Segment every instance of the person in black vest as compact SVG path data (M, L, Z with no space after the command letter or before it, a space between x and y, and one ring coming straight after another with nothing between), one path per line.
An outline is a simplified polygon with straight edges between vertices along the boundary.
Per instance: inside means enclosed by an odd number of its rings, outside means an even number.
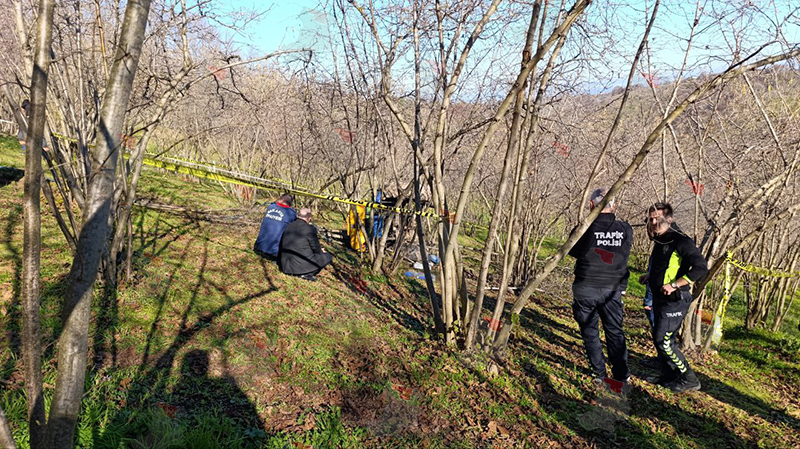
M317 229L310 224L312 213L309 208L303 208L298 212L297 219L286 227L280 240L279 261L279 267L283 273L300 277L306 280L315 281L318 273L332 261L332 256L321 246L317 236Z
M622 323L623 319L623 305L621 297L625 292L629 275L628 260L633 238L632 228L627 222L616 220L614 213L614 203L612 199L570 251L569 255L576 259L574 272L575 278L572 288L574 299L572 307L573 315L579 326L588 358L595 377L594 381L597 386L603 386L604 380L607 376L606 365L598 330L598 318L602 321L605 332L608 355L612 368L612 378L626 386L630 376L628 364L628 355ZM596 189L590 196L590 209L594 209L606 195L605 189Z
M707 263L694 241L673 225L673 208L667 203L655 203L648 210L649 224L654 232L654 245L651 257L651 270L645 278L653 294L654 325L653 338L662 367L660 376L648 378L647 380L667 387L676 393L700 390L701 384L678 347L677 334L693 299L691 284L705 276L708 272Z

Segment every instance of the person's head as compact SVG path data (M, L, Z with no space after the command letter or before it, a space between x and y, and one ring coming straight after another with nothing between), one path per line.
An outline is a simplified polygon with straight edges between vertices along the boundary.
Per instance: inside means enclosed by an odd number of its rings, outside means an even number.
M652 233L654 235L662 235L668 231L673 220L673 209L669 203L657 202L650 206L648 210L648 234Z
M181 369L181 374L184 376L196 376L207 377L210 365L208 352L204 350L194 349L186 354L183 359Z
M598 188L593 191L590 196L589 201L589 206L591 210L598 206L605 197L608 191L602 188ZM614 200L613 197L602 211L602 212L606 213L610 213L614 211Z
M285 205L289 206L293 206L294 196L295 195L288 193L286 193L279 197L277 201Z
M312 216L312 212L310 208L301 208L296 216L300 219L308 223L310 223Z
M26 113L30 105L30 101L28 99L24 99L21 104L21 107Z

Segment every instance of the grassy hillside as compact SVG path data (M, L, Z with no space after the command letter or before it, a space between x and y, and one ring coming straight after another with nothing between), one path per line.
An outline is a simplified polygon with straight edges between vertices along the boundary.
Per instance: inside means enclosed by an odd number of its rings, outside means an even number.
M634 389L627 398L594 391L577 328L571 316L568 269L548 283L550 290L533 300L514 335L510 362L491 375L484 358L445 349L428 337L431 324L423 288L416 280L370 274L348 250L327 243L336 258L315 284L280 274L276 267L249 252L258 228L247 219L235 224L216 224L188 217L138 208L134 215L135 278L116 292L96 292L91 333L91 364L77 437L78 447L228 448L449 447L478 448L547 447L768 447L800 448L800 340L796 331L797 315L790 318L791 334L749 332L742 328L742 298L733 299L721 353L693 362L703 383L703 391L679 396L634 378ZM21 184L0 187L0 403L11 420L19 446L27 447L20 355ZM42 266L45 339L45 389L49 405L56 379L52 345L59 332L59 304L71 256L44 203ZM217 187L147 170L141 194L161 201L207 209L237 208ZM626 325L634 374L644 373L639 360L653 353L638 295L627 299ZM24 161L14 139L0 139L0 165L22 167Z

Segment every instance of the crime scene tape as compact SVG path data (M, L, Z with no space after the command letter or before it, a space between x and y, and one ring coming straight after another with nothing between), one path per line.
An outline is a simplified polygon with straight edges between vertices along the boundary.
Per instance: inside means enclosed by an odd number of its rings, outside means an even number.
M730 286L731 288L730 275L730 260L729 258L725 265L725 272L723 296L714 315L712 327L712 344L718 348L721 342L723 331L723 324L728 303L731 297ZM729 252L727 256L731 256Z
M278 178L266 176L257 176L252 173L244 173L240 171L237 171L232 167L214 162L204 162L188 159L169 156L168 159L174 160L188 164L192 164L207 167L212 167L235 172L239 175L243 174L248 176L272 181L290 186L292 186L292 182ZM77 142L77 139L66 136L56 133L50 133L55 137L61 140L65 140L71 142ZM309 191L313 190L310 187L294 184L294 187ZM151 153L146 153L146 156L150 156L153 160L162 156ZM123 136L123 140L124 140L130 136ZM92 147L95 145L90 145L88 146Z
M734 258L729 250L726 254L724 285L723 296L714 315L712 327L712 343L718 347L722 339L723 325L727 306L731 298L731 278L730 267L734 266L746 272L752 273L763 276L777 278L793 278L800 277L800 272L788 272L760 267L740 261Z
M171 157L156 159L154 154L147 153L142 162L146 165L156 167L179 173L226 183L271 190L279 190L302 196L310 197L386 211L403 215L419 215L425 217L449 218L445 216L441 216L432 209L423 210L418 212L412 209L389 206L371 201L354 200L337 196L314 192L308 187L295 184L279 178L259 176L234 171L228 167L214 163L210 165L186 159ZM52 133L54 137L77 143L77 139L58 134Z
M163 159L164 158L188 164L204 167L212 167L217 170L228 171L237 175L243 175L261 180L268 180L276 183L280 183L290 188L296 188L311 192L314 190L310 187L294 183L290 181L279 178L262 175L257 175L251 172L244 172L229 166L215 162L205 162L171 156L166 157L150 153L145 154L153 159L159 158Z
M774 270L745 263L735 259L729 251L726 256L726 260L738 268L747 272L769 277L782 278L791 278L800 277L800 272L787 272L778 270Z
M204 166L200 164L179 161L171 158L164 160L159 160L144 156L143 164L179 173L216 181L262 189L277 190L292 193L296 195L321 199L339 203L366 207L406 215L416 215L434 217L440 217L433 209L418 211L410 209L384 205L376 202L356 200L299 189L273 180L237 173L211 166Z

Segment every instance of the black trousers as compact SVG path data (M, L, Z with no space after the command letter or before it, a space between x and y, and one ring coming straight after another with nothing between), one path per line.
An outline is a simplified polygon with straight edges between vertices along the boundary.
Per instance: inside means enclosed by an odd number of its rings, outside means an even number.
M677 336L692 300L691 292L680 290L669 297L665 297L661 292L654 292L654 300L653 304L654 316L653 340L662 366L663 375L672 375L683 374L690 370L684 354L680 351Z
M623 305L619 288L612 289L574 284L573 289L574 302L572 306L573 315L579 326L585 349L590 365L597 377L606 377L606 364L599 335L598 318L602 321L605 334L608 357L612 367L612 378L623 382L629 376L627 347L622 325L623 317Z

